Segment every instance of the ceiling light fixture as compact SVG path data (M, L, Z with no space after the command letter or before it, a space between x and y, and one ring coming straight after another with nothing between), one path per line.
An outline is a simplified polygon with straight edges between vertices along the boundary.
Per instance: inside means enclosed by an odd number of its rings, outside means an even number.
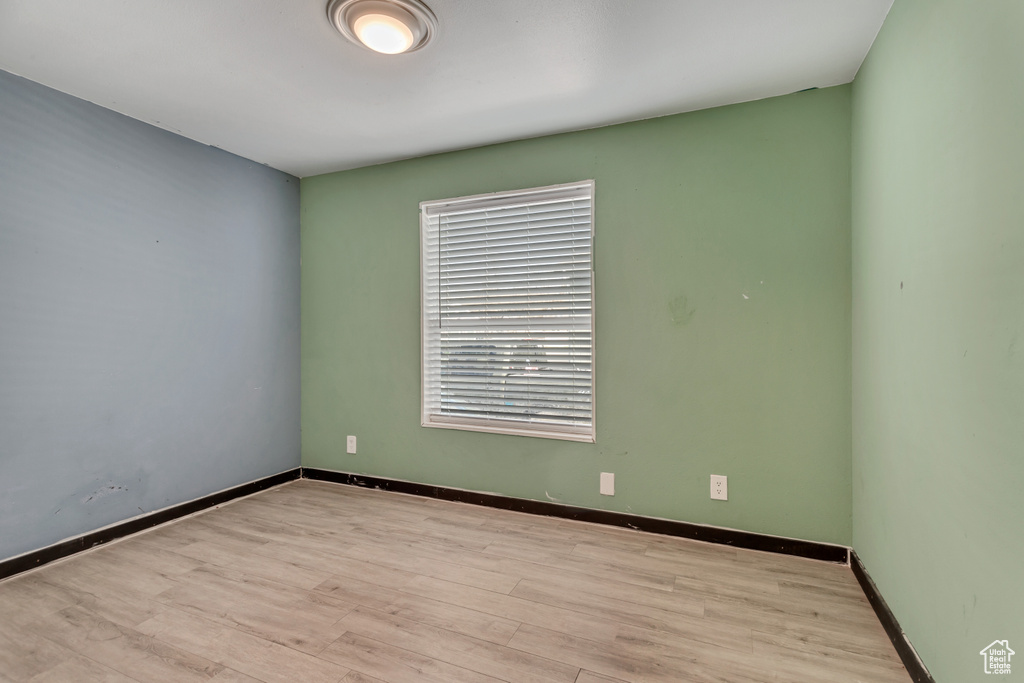
M383 54L397 54L414 51L421 48L429 42L437 30L436 18L431 10L419 0L330 0L327 7L328 17L337 30L350 40L360 46Z

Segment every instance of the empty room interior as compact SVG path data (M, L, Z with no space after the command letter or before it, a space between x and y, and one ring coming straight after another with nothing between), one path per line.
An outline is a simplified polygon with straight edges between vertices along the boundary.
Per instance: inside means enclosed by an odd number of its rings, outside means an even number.
M1017 0L637 0L175 0L0 0L0 681L449 682L965 682L1024 676L1024 535L1024 6Z

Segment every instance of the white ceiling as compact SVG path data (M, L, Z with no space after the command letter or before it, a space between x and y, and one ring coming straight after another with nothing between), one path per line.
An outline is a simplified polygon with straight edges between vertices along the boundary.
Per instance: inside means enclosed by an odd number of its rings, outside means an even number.
M440 23L436 41L418 52L395 56L378 55L348 43L328 24L325 0L0 0L0 68L150 123L301 177L468 147L712 107L852 81L893 0L427 0Z

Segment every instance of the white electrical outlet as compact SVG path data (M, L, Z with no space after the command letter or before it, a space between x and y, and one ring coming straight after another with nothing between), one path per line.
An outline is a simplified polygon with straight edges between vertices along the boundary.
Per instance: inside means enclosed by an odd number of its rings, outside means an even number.
M727 477L723 475L710 475L710 498L716 500L728 500Z
M603 495L614 496L614 473L601 472L600 475L600 493Z
M357 450L357 443L356 436L350 435L347 438L347 454L356 454Z

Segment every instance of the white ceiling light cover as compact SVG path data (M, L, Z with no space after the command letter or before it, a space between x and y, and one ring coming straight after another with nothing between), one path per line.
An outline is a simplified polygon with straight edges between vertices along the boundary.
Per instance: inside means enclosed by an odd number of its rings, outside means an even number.
M437 24L435 15L427 6L418 0L330 0L327 9L328 17L337 30L354 43L371 50L386 54L396 54L415 51L425 46L435 36Z

